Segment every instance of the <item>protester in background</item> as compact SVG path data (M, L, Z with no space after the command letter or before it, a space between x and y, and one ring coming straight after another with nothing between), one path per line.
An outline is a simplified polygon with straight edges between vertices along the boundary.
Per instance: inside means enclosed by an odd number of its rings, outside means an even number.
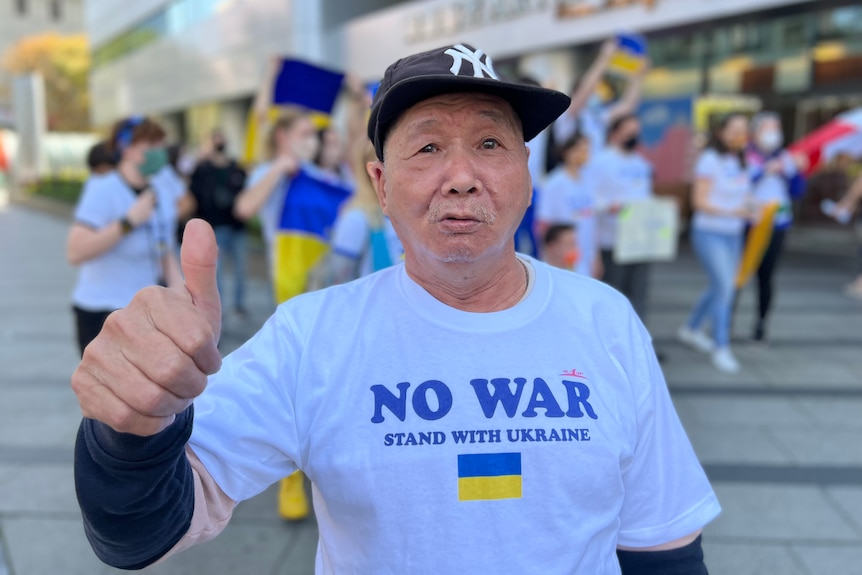
M785 235L793 220L792 201L799 199L804 191L804 183L799 171L798 161L783 146L783 134L779 116L773 112L760 112L753 117L750 124L750 143L746 152L746 160L754 185L754 199L760 206L776 203L778 207L774 217L771 238L757 271L758 291L758 313L752 336L754 342L763 342L766 338L766 325L774 294L773 277L783 247Z
M549 226L544 230L542 247L543 261L553 266L565 269L572 270L579 260L579 251L577 243L576 228L574 224L556 223Z
M757 210L753 202L753 191L751 177L747 170L744 153L748 140L748 121L743 114L730 114L720 121L706 149L700 154L696 166L692 201L694 210L691 226L691 243L707 274L708 286L695 306L686 324L679 329L677 334L680 341L700 351L711 353L712 363L718 370L728 373L737 373L740 367L730 348L730 321L735 289L735 281L742 253L745 223L756 218ZM709 337L699 329L707 318L712 321L713 338Z
M177 144L170 145L164 140L153 149L153 153L157 156L161 167L151 179L153 187L161 190L160 197L166 198L165 212L175 230L179 229L179 224L188 220L194 211L194 201L188 189L186 179L179 174L176 168L176 162L178 161L181 147Z
M569 224L573 226L577 241L579 257L574 269L577 273L598 278L602 276L602 267L598 250L597 231L595 219L595 188L592 181L584 175L583 168L590 157L590 142L581 132L576 132L561 146L563 163L550 174L538 197L537 206L537 230L541 238L545 236L549 228L555 224ZM543 251L542 259L548 262Z
M614 251L617 242L619 213L629 203L650 198L653 194L653 169L650 163L642 157L638 150L641 128L639 120L633 115L622 115L613 120L609 131L607 146L597 154L590 173L595 191L599 243L604 271L603 280L628 297L642 321L646 321L650 264L645 262L619 264L614 261Z
M80 268L72 299L76 323L78 345L82 355L86 347L99 332L110 313L127 305L140 289L155 284L182 286L182 276L171 245L173 240L170 201L164 190L151 185L150 180L162 167L163 150L160 146L165 134L158 124L146 118L135 117L116 123L110 141L110 155L117 160L116 170L90 177L86 182L77 206L67 242L67 257L70 263Z
M236 161L227 155L227 143L221 130L214 130L210 136L210 154L201 160L191 177L190 190L196 205L195 216L212 224L219 250L217 280L223 303L226 299L224 288L224 267L226 260L230 260L234 279L233 300L233 311L241 318L245 318L247 314L244 301L245 293L247 250L247 239L244 222L238 219L234 214L234 206L237 196L244 190L246 174Z
M105 141L100 141L95 144L89 149L87 157L87 163L91 176L105 175L115 169L116 160L109 143Z
M602 44L598 55L588 70L581 78L571 96L571 104L567 110L552 126L553 143L565 142L577 131L582 132L589 140L594 154L605 146L608 126L619 117L630 115L635 112L640 101L643 83L650 66L648 60L638 72L629 78L624 93L617 101L608 103L599 94L599 89L607 93L610 88L601 82L609 67L612 58L618 49L618 40L610 37ZM562 158L557 157L549 161L554 168Z

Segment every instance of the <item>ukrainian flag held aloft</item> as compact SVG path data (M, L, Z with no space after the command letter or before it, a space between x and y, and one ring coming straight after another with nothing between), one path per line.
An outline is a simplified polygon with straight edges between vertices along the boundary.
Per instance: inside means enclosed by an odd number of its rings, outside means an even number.
M511 499L518 499L522 497L521 453L495 453L491 454L458 454L458 495L460 501Z

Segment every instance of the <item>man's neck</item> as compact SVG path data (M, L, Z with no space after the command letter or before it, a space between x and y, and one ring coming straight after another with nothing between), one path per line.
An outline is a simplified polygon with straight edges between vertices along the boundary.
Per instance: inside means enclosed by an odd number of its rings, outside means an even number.
M512 251L489 261L477 261L466 263L448 263L437 261L425 261L419 262L410 257L406 258L406 271L411 278L438 300L447 305L463 311L482 313L498 311L510 308L520 302L527 290L529 273L515 253Z

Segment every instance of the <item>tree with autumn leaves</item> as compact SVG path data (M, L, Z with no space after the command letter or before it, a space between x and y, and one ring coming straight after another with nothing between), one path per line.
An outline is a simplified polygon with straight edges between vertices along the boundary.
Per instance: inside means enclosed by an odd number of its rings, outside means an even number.
M83 35L62 35L55 33L46 33L22 39L5 52L0 59L0 67L13 74L39 73L43 76L45 84L48 130L53 131L86 131L90 129L88 76L90 69L90 55L87 37Z

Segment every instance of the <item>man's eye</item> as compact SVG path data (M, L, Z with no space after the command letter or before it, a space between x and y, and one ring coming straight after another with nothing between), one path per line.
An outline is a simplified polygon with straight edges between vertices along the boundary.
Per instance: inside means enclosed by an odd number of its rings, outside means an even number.
M437 151L437 147L433 144L427 144L427 145L423 147L420 149L420 153L432 153L436 151Z
M500 144L499 143L496 139L490 138L488 138L483 141L482 145L483 149L494 149L498 148Z

